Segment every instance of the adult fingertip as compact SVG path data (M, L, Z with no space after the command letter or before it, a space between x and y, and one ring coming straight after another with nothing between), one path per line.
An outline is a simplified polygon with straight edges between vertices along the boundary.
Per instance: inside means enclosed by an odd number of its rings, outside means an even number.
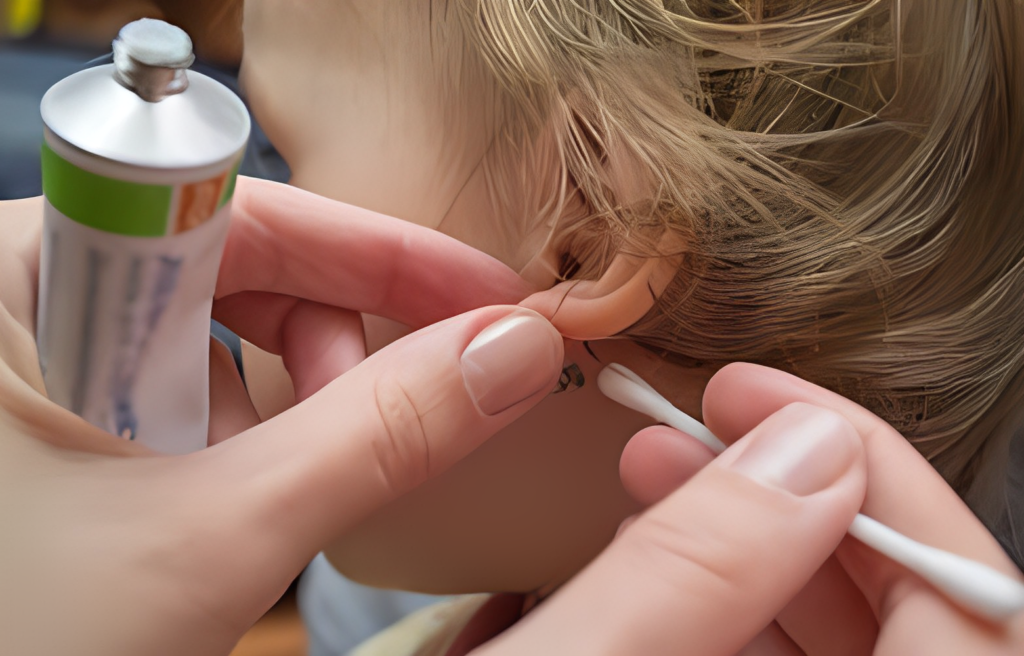
M608 653L677 654L682 644L690 654L735 654L785 608L835 549L864 499L865 474L859 436L840 414L805 404L795 404L773 415L688 482L628 525L594 563L561 590L533 621L508 634L507 653L534 653L538 644L554 644L551 653ZM628 604L609 603L615 599L630 599Z
M689 435L665 426L652 426L639 431L627 444L620 458L619 467L620 479L626 492L635 500L644 505L650 505L659 501L683 484L714 459L714 453L700 441Z
M832 486L856 465L864 462L864 448L857 431L841 414L806 403L793 403L773 414L741 441L742 446L736 455L722 463L731 469L763 485L780 489L798 496L808 496Z
M563 343L560 334L547 320L532 310L518 309L481 330L461 354L461 366L466 390L476 406L484 415L493 416L511 408L543 391L548 391L553 388L563 362Z
M744 362L732 362L718 369L709 380L706 386L703 405L705 409L710 401L721 396L723 390L727 391L729 385L736 379L742 380L749 375L754 375L763 368L758 365Z

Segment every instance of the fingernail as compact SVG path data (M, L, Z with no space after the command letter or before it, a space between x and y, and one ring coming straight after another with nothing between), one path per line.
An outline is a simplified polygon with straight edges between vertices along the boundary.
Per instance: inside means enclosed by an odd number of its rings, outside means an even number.
M849 469L861 451L859 435L848 421L837 413L810 404L794 403L777 412L763 422L744 439L751 441L729 468L763 484L778 488L799 496L806 496L830 487Z
M466 389L484 415L495 415L513 406L540 391L549 391L562 364L562 339L550 323L533 311L519 310L483 329L470 343L461 357L461 362Z

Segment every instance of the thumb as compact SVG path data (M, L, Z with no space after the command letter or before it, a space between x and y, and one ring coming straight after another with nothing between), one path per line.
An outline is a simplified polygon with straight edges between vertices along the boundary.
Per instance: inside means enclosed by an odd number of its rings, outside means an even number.
M418 331L382 349L293 408L221 444L191 455L192 480L199 481L221 517L230 513L232 525L225 546L225 575L252 585L284 585L328 542L375 510L450 467L500 429L527 411L553 389L563 364L562 338L546 320L530 310L505 306L473 311Z
M837 547L863 500L866 481L863 446L853 427L838 414L806 404L793 404L776 412L688 482L629 526L596 561L537 611L481 652L485 654L552 654L581 653L667 655L692 654L706 656L735 654L763 630Z

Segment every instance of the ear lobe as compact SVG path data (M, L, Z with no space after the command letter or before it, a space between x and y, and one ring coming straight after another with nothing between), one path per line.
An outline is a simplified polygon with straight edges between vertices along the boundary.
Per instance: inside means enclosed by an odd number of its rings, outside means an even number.
M606 338L621 332L638 321L649 311L671 281L678 269L678 257L661 257L643 258L619 254L598 281L565 281L549 289L531 295L520 304L545 316L564 337L580 340L593 340Z

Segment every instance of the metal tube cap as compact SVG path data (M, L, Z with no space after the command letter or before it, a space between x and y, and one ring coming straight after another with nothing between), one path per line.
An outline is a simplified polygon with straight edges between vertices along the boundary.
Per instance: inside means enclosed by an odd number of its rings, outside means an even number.
M125 25L113 42L114 66L114 78L119 83L149 102L158 102L169 96L183 92L188 86L186 70L194 61L191 39L182 29L160 20L144 18Z

